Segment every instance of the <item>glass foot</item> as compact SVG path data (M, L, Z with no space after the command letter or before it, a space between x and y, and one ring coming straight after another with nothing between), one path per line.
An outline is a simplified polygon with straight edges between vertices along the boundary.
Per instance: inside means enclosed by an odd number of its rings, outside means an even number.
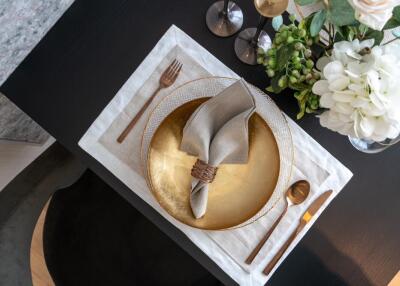
M222 14L224 3L224 1L219 1L211 5L207 12L206 17L206 23L210 31L214 34L221 37L227 37L233 35L241 29L243 22L243 14L241 8L235 3L229 0L228 7L228 11L227 15Z
M248 28L240 32L235 41L234 45L234 49L237 56L241 61L247 64L252 65L257 65L257 48L261 48L266 51L271 47L271 39L265 31L261 31L256 45L253 45L251 42L256 32L257 28Z
M386 139L385 141L379 142L378 142L371 140L348 137L351 144L358 150L362 152L371 154L378 153L384 150L400 141L400 136L394 139Z

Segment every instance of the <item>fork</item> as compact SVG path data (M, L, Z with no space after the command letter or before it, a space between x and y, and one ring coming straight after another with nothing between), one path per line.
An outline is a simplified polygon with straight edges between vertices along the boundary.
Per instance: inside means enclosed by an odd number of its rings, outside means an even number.
M182 64L178 60L174 59L173 61L162 74L159 80L159 85L152 95L145 103L140 110L130 122L124 130L117 139L117 142L122 143L127 136L154 99L159 91L170 86L174 83L178 76L182 68Z

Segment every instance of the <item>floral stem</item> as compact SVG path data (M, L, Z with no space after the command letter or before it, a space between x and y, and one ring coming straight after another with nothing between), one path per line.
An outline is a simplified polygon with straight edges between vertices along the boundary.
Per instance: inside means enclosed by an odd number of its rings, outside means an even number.
M399 40L399 38L397 37L393 39L388 41L388 42L385 43L380 46L383 46L393 42L397 40Z
M328 31L329 39L329 46L330 46L332 45L334 40L332 34L333 30L332 28L333 26L330 22L329 25L329 33Z
M319 42L315 44L317 45L323 48L323 49L327 49L330 45L326 45Z
M323 25L322 27L322 31L323 30L327 33L329 34L329 32L325 25Z

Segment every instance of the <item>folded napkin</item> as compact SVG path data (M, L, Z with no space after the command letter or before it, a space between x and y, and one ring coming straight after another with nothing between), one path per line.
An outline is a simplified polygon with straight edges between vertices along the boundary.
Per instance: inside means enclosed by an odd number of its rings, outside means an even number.
M198 157L199 160L195 165L192 171L192 180L190 202L191 208L193 213L196 218L200 218L205 215L207 206L208 194L208 184L212 179L208 181L201 178L193 174L193 170L197 168L199 172L204 171L213 173L211 176L215 175L217 165L224 163L229 164L242 164L247 163L249 150L248 133L248 120L255 110L255 100L248 89L244 80L239 80L214 97L202 104L192 115L189 119L184 128L180 149L189 154Z

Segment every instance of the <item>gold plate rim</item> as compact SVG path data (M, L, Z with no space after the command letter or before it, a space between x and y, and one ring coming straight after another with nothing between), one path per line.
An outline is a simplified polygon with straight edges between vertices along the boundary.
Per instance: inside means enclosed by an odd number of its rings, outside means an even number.
M156 197L153 190L153 186L149 177L149 152L147 152L147 159L145 155L143 146L144 142L144 136L149 126L150 120L160 105L179 89L191 83L202 80L213 79L217 79L238 80L237 78L218 76L211 76L207 77L202 77L188 81L176 87L161 99L154 107L149 114L141 138L141 163L145 176L145 180L153 197L164 211L165 210ZM263 214L252 220L251 218L237 225L228 228L214 229L193 226L185 223L171 215L167 212L172 218L187 226L197 229L216 231L220 231L245 227L257 221L269 213L277 204L281 198L279 196L272 204L270 208L266 209ZM293 138L289 124L285 115L272 99L270 99L270 103L274 105L278 109L289 132L290 139L291 153L290 172L284 185L286 190L288 186L293 173L294 157L294 149ZM169 112L167 116L162 120L155 130L150 141L149 147L151 146L151 142L155 133L167 117L179 107L178 107ZM253 88L257 90L262 94L265 94L262 90L255 86L248 83ZM270 127L263 117L264 116L259 115L267 126ZM272 133L276 141L276 136L273 131ZM278 151L281 152L279 144L278 145ZM273 194L277 190L276 185ZM193 101L191 99L185 103ZM145 165L145 157L147 161ZM257 216L257 212L253 217ZM196 98L192 99L196 101ZM278 176L279 178L280 170Z

